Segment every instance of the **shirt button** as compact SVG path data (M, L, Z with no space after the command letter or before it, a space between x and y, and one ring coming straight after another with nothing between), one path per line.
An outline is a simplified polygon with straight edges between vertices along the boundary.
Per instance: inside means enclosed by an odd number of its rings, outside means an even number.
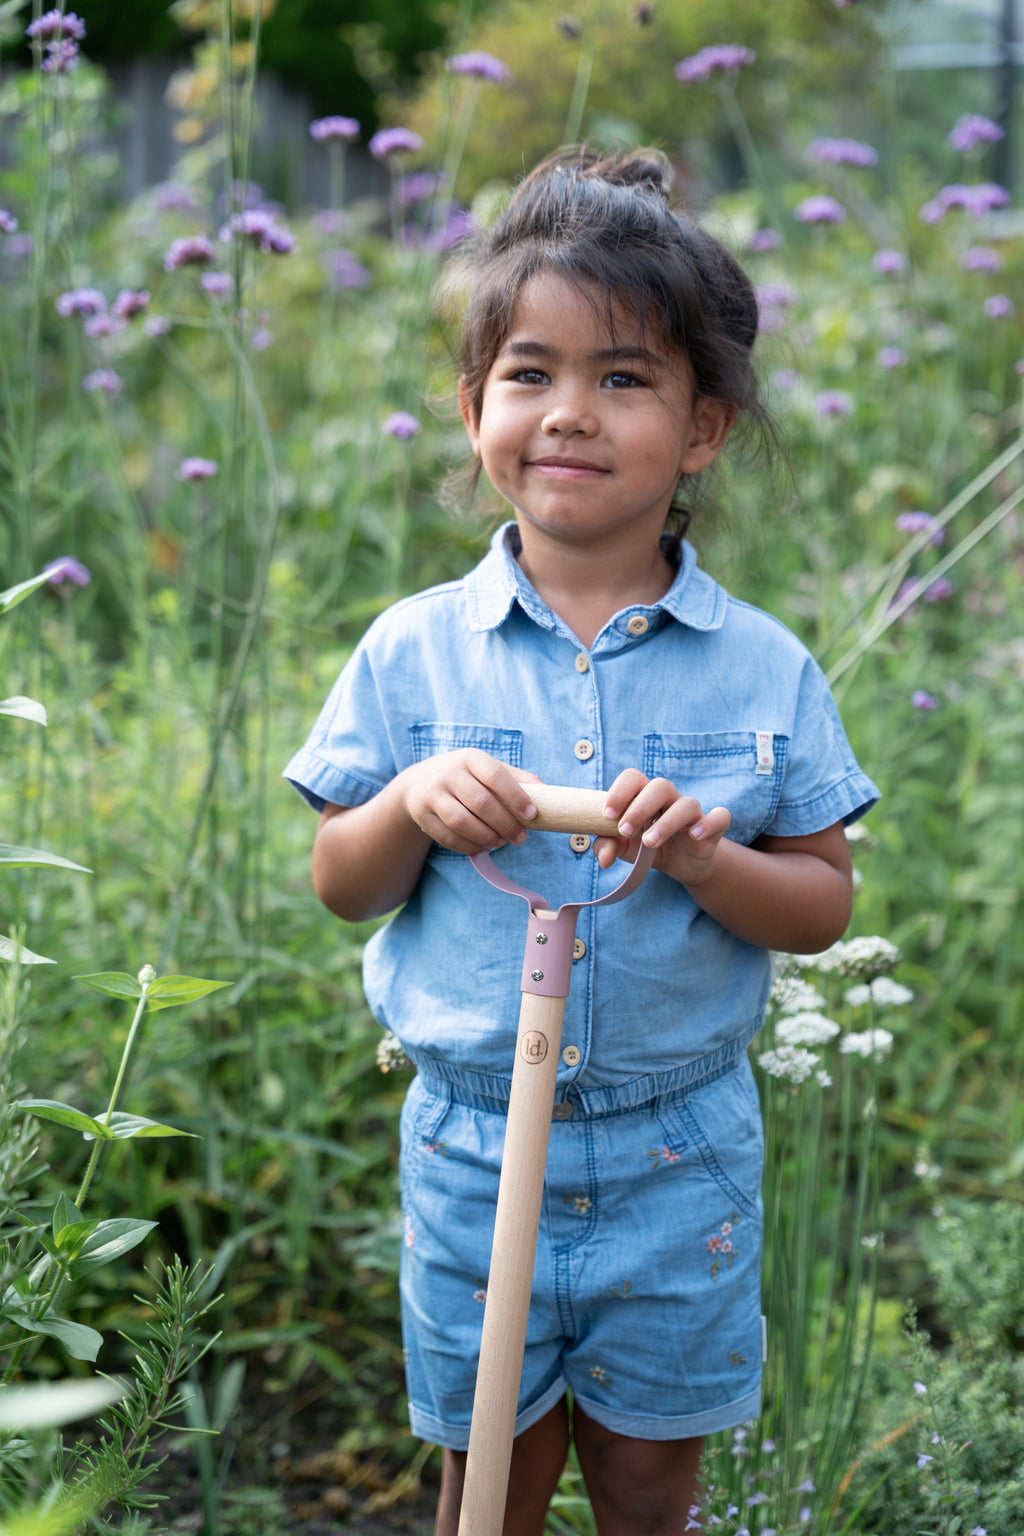
M570 836L570 846L575 853L580 854L584 853L591 847L591 839L589 835L578 833Z
M587 952L587 947L585 943L582 939L576 938L573 945L572 957L574 961L583 958Z
M568 1102L562 1102L554 1105L552 1112L552 1119L558 1121L567 1120L573 1117L573 1105Z
M576 654L575 663L576 670L581 674L586 673L589 669L589 659L586 653L580 652Z
M573 1067L578 1066L582 1059L582 1053L578 1047L572 1046L566 1046L562 1052L562 1059L567 1066Z
M649 629L649 623L646 617L639 615L635 615L628 620L627 627L631 635L638 636L643 634Z
M574 753L577 759L581 761L587 761L594 755L595 749L593 743L585 738L577 741L574 747Z

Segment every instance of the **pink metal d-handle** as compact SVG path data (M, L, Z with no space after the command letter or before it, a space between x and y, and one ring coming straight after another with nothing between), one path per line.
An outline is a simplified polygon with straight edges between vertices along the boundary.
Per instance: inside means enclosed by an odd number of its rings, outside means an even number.
M529 912L523 969L521 1009L507 1120L466 1471L458 1536L501 1536L514 1435L565 1002L568 995L577 917L584 907L606 905L622 900L638 887L650 868L654 853L644 845L625 879L611 892L591 902L565 904L556 912L549 909L544 897L507 879L485 852L471 859L481 875L497 888L527 900ZM614 835L614 828L607 821L597 825L604 835ZM558 830L573 830L570 822L559 821ZM547 825L540 805L539 830ZM590 822L582 819L581 830L590 830ZM571 796L572 792L556 790L555 795ZM548 787L530 785L531 793Z

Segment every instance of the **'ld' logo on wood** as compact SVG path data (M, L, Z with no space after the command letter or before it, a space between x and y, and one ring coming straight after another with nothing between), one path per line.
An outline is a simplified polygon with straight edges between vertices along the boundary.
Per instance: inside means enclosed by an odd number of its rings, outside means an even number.
M548 1039L542 1032L535 1030L529 1030L524 1033L519 1046L519 1052L523 1060L530 1065L540 1064L545 1059L548 1052Z

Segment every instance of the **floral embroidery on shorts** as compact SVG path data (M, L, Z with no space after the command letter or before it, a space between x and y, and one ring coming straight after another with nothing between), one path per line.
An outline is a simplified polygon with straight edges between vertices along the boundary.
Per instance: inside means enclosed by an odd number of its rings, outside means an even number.
M480 1304L485 1304L487 1293L485 1288L477 1288L473 1294L473 1300Z
M607 1374L603 1367L595 1366L590 1369L589 1375L602 1386L611 1386L613 1382L614 1378Z
M683 1153L672 1151L666 1144L659 1149L649 1149L647 1155L651 1160L651 1170L656 1169L661 1163L670 1164L679 1161Z
M706 1251L713 1256L709 1271L713 1281L717 1281L723 1263L730 1268L738 1252L733 1239L734 1229L741 1219L738 1212L733 1211L729 1220L722 1223L720 1229L711 1235L706 1244Z
M424 1138L424 1150L430 1153L439 1153L443 1156L447 1156L447 1142L440 1141L435 1137L431 1139Z
M635 1299L632 1289L632 1282L629 1280L624 1280L621 1290L616 1287L611 1287L611 1293L624 1300Z
M563 1197L562 1203L572 1206L574 1212L580 1214L586 1214L593 1208L593 1202L590 1197L581 1192Z

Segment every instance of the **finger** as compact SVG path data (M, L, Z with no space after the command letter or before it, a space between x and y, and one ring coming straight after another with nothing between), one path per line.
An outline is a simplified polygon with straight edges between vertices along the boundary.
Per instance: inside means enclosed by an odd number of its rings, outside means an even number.
M507 814L499 813L507 836L512 839L524 824L536 817L537 811L531 800L527 786L529 782L542 782L538 776L527 771L511 768L508 764L480 752L472 752L466 760L472 773L500 803ZM515 826L510 822L509 817L514 818Z
M694 825L701 821L703 816L702 808L697 800L690 796L678 796L675 800L668 804L646 828L642 833L643 841L647 846L658 848L670 839L688 831Z
M704 840L709 843L717 843L726 832L731 824L731 813L724 807L714 807L689 827L689 836L695 840Z
M602 868L608 869L619 859L634 864L640 849L640 839L634 838L599 837L595 839L594 846L595 855Z
M618 823L627 809L648 782L647 777L640 770L631 768L624 771L617 776L606 795L604 814L611 821Z

